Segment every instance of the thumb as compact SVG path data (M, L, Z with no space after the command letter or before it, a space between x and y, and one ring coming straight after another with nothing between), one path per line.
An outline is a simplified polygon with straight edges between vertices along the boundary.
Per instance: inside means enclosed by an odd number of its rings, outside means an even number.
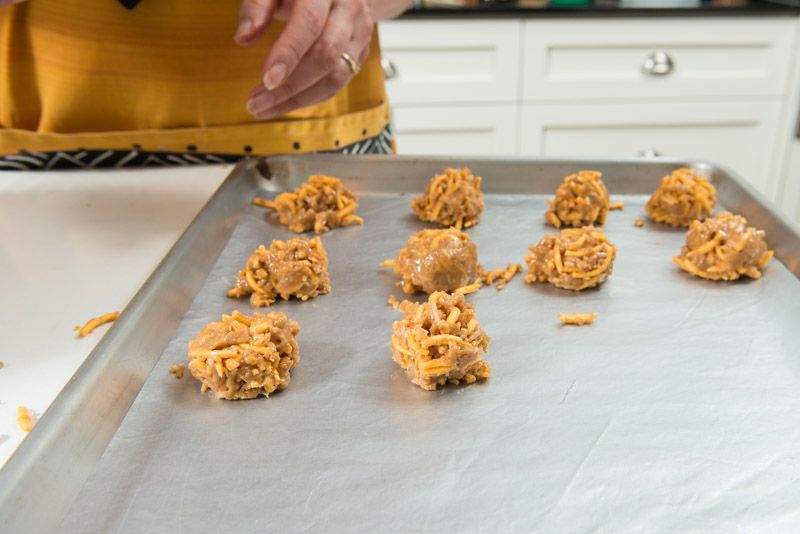
M239 19L237 29L234 38L235 42L242 46L247 46L256 41L269 25L276 9L279 0L242 0L239 11Z

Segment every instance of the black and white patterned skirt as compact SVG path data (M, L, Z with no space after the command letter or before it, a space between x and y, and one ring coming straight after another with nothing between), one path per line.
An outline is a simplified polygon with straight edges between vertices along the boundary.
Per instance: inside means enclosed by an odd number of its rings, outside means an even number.
M0 156L0 171L85 169L106 168L130 168L203 165L226 163L233 163L245 157L244 155L163 152L135 150L89 150L41 152L22 151L17 154ZM388 124L381 133L376 136L338 149L324 152L329 153L356 154L393 154L392 146L393 134Z

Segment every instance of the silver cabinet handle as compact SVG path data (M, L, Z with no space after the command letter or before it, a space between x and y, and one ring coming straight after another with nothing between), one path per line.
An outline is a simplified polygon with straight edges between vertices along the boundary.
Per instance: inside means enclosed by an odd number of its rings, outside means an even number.
M655 76L662 76L670 74L674 68L674 63L669 54L663 51L655 51L648 55L645 59L642 65L642 71L647 74Z
M384 74L385 79L389 80L397 77L399 73L397 68L395 64L390 60L386 58L381 58L381 64Z
M661 154L658 150L650 148L651 149L646 149L638 151L637 156L641 158L656 158L661 156Z

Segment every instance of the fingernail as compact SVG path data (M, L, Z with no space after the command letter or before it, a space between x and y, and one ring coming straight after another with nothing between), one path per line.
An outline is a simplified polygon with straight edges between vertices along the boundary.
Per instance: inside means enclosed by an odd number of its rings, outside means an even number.
M269 107L273 103L274 99L272 95L268 93L263 93L255 96L249 99L247 103L247 110L250 114L255 115Z
M237 41L243 37L251 33L253 27L253 23L251 19L247 18L243 18L240 22L234 37Z
M281 63L277 63L268 71L264 77L264 85L267 90L272 90L279 86L286 76L287 68L285 64Z

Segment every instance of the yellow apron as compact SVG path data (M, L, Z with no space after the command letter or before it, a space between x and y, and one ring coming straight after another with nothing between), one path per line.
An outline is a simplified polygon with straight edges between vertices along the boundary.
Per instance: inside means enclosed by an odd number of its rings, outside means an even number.
M336 150L371 139L386 131L389 119L377 34L373 36L369 57L351 83L330 100L268 121L257 121L246 112L247 94L261 81L263 61L283 25L276 22L257 44L244 49L233 42L238 16L239 0L142 0L134 10L127 10L116 0L31 0L0 10L0 155L31 152L119 150L237 155L287 153Z

